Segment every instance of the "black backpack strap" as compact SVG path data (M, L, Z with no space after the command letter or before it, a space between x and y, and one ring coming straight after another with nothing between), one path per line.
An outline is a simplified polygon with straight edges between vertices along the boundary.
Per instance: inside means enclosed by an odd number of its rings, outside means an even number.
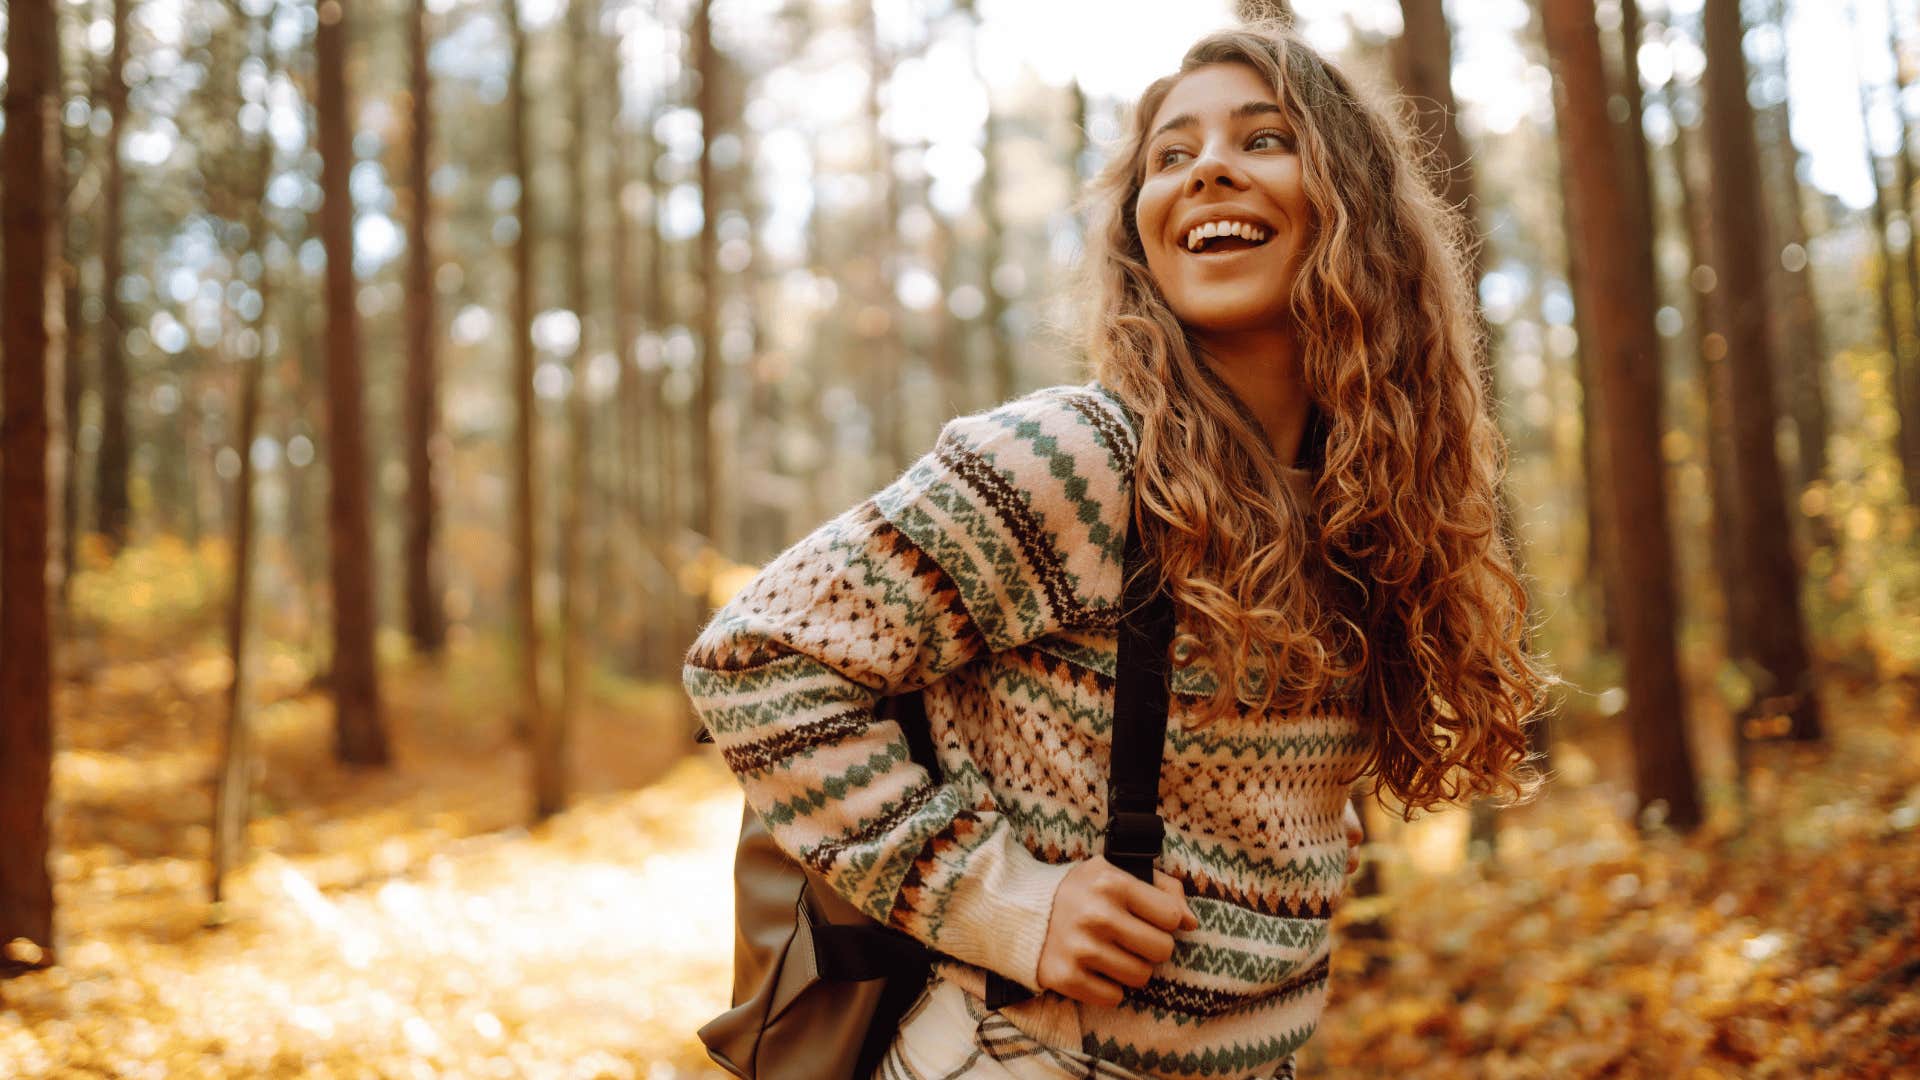
M1115 703L1109 773L1109 814L1104 851L1106 859L1151 885L1154 859L1161 853L1165 825L1157 813L1159 781L1170 701L1168 652L1175 627L1174 603L1164 589L1156 589L1137 521L1128 530L1123 561L1123 595L1116 656ZM997 972L987 972L986 1003L990 1009L1003 1008L1035 996L1031 990Z
M1161 853L1165 827L1157 812L1159 784L1170 702L1168 652L1176 625L1172 600L1164 589L1156 589L1136 526L1128 534L1122 621L1118 633L1115 688L1115 714L1109 767L1109 819L1106 831L1105 858L1151 885L1154 859Z

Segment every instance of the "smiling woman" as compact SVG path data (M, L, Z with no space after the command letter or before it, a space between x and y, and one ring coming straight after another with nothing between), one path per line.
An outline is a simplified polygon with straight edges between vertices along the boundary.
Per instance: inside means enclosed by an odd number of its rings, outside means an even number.
M1333 934L1359 836L1349 786L1366 773L1410 808L1535 789L1523 728L1550 677L1521 648L1526 602L1495 512L1504 451L1482 395L1463 244L1390 116L1284 27L1210 34L1142 97L1128 138L1088 192L1087 343L1096 379L1049 389L948 424L935 448L892 485L817 530L770 563L717 614L689 653L684 683L706 727L774 843L867 917L928 945L938 957L875 1074L890 1080L974 1077L1288 1077L1326 1002ZM1152 813L1115 813L1110 792L1120 680L1119 639L1138 628L1122 597L1160 590L1172 603L1166 728ZM1116 820L1126 830L1151 818L1159 856L1137 879L1102 856ZM931 746L917 759L900 713L876 710L880 697L920 691Z

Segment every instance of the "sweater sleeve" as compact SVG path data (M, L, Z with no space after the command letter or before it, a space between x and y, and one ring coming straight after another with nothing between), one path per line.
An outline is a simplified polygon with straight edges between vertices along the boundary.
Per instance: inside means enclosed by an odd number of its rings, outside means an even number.
M905 931L943 953L1037 989L1037 965L1055 890L1071 866L1045 863L1029 852L990 800L979 803L912 762L903 730L873 713L878 696L924 687L985 652L1000 652L1061 629L1114 624L1117 597L1087 597L1086 577L1116 580L1124 533L1126 433L1115 407L1084 391L1043 392L946 425L934 449L885 489L822 526L768 563L705 627L688 654L682 680L698 715L777 844L872 918Z

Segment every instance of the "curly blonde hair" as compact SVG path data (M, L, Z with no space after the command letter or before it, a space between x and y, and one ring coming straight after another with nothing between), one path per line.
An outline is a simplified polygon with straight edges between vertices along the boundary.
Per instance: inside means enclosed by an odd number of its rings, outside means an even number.
M1207 724L1235 710L1302 712L1336 704L1362 717L1371 746L1361 770L1403 803L1402 815L1488 795L1508 804L1530 800L1543 782L1525 734L1556 678L1526 650L1528 597L1501 524L1499 487L1507 457L1478 360L1483 344L1473 299L1467 228L1428 186L1423 155L1398 117L1369 98L1282 22L1209 34L1190 49L1178 69L1143 93L1117 152L1084 193L1089 226L1082 269L1086 345L1095 376L1123 400L1139 423L1134 519L1184 620L1200 630L1175 641L1176 664L1207 656L1220 683L1196 719ZM1257 421L1206 362L1154 283L1134 221L1151 121L1178 78L1200 66L1245 63L1268 81L1297 135L1311 222L1289 302L1313 413L1300 456L1318 474L1309 500L1295 497Z

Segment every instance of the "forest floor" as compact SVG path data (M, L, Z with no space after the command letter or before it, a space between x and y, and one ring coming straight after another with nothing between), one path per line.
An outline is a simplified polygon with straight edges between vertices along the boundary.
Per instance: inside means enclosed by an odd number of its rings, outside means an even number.
M502 717L501 658L469 644L438 667L389 662L384 687L396 754L392 770L348 770L330 761L327 701L289 652L262 657L253 859L229 879L226 903L210 906L205 885L214 758L229 668L216 646L158 640L68 651L55 770L59 966L0 984L0 1077L528 1077L675 1080L715 1077L691 1032L724 1005L730 977L730 857L741 805L737 787L708 751L688 755L677 689L604 686L574 749L581 794L571 811L526 831L526 763ZM1503 813L1497 860L1462 861L1463 813L1375 823L1386 893L1341 915L1382 914L1391 930L1383 942L1341 938L1327 1018L1301 1057L1305 1077L1890 1077L1920 1070L1920 739L1912 682L1829 683L1830 747L1766 746L1751 772L1751 822L1739 829L1724 797L1707 826L1689 838L1634 830L1618 726L1594 722L1555 745L1560 779L1540 803Z

